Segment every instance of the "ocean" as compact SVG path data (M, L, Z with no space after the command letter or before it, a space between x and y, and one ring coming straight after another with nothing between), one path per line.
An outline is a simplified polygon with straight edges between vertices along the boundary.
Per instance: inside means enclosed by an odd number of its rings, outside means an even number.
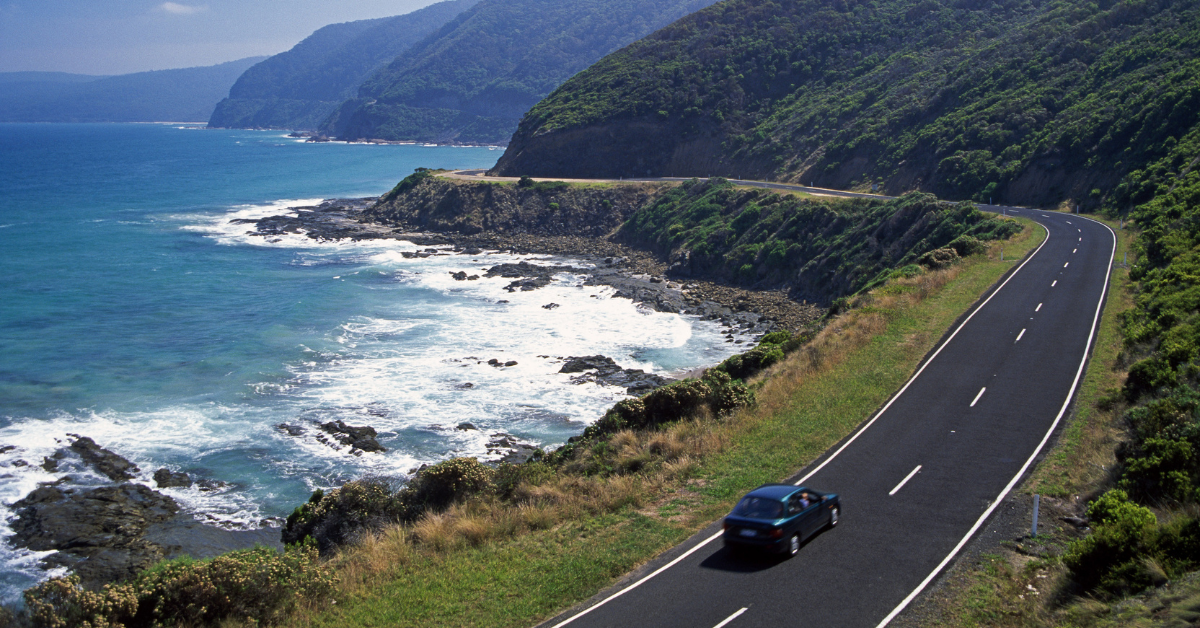
M670 375L718 361L733 353L716 322L648 310L565 273L540 291L507 293L503 277L458 283L450 272L481 274L484 267L541 257L489 253L406 259L402 253L423 248L404 242L318 242L299 235L268 239L247 235L248 225L230 221L274 215L327 198L378 196L416 168L484 168L493 165L502 151L483 148L305 143L271 131L207 130L190 124L63 125L0 125L0 510L0 536L10 536L11 505L39 485L61 477L39 466L73 434L85 435L141 467L136 481L155 488L152 473L162 467L219 485L218 490L162 489L198 520L233 530L274 526L313 491L366 475L404 476L420 465L463 455L495 460L486 444L499 432L545 448L560 445L628 394L621 388L571 382L556 358L604 353L624 367ZM314 429L296 437L277 427L338 420L376 428L386 453L355 455L320 442ZM42 554L15 548L0 541L0 601L10 601L49 573L37 566ZM492 358L518 365L501 369L486 364ZM454 429L467 421L479 430Z

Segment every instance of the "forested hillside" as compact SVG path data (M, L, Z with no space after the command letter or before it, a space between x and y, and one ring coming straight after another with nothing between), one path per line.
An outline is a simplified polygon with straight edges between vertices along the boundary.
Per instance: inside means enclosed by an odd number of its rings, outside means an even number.
M713 0L484 0L364 82L356 99L346 102L322 128L328 135L346 139L378 138L396 140L454 141L480 143L505 143L523 114L558 85L605 55L644 36L682 16L710 4Z
M229 90L229 97L220 102L209 121L209 127L230 128L275 128L315 130L325 118L345 100L354 96L358 87L368 76L475 4L479 0L446 0L401 16L336 24L321 28L288 51L269 58L248 69Z
M178 121L194 122L208 120L216 104L245 70L263 58L254 57L212 66L136 73L109 77L91 77L54 73L14 73L7 75L0 90L0 122L123 122Z
M918 189L947 198L1051 205L1067 199L1092 209L1106 202L1127 207L1138 200L1121 181L1143 165L1159 158L1195 124L1200 110L1199 65L1200 13L1196 0L1157 0L1086 3L1065 1L811 0L727 0L682 20L608 57L564 84L526 116L496 171L534 176L728 175L786 180L846 189L880 183L889 194Z

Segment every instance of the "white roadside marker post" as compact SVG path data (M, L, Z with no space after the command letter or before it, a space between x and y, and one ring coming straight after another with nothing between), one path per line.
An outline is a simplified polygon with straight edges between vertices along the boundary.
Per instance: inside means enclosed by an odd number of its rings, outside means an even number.
M1040 498L1040 494L1035 494L1033 498L1032 526L1031 531L1031 537L1037 538L1037 532Z

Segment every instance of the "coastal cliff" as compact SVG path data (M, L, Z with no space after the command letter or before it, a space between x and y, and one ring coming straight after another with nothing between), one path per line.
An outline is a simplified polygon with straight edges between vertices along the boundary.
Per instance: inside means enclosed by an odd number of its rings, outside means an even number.
M1200 2L1077 3L1060 0L1037 3L931 2L927 0L763 2L759 0L728 0L688 16L607 57L567 81L526 115L493 173L505 176L560 177L726 176L796 182L836 189L880 189L891 196L918 189L945 198L1045 206L1067 201L1087 209L1107 205L1126 209L1150 196L1131 197L1140 166L1164 157L1196 124L1200 101L1194 87Z
M671 279L704 280L745 289L783 291L794 301L826 304L883 281L897 269L916 264L933 251L950 247L962 254L975 252L981 240L1005 239L1017 231L1015 223L977 211L971 203L946 203L926 194L914 193L891 201L794 196L757 189L739 188L726 180L695 180L681 184L612 184L588 186L526 180L518 184L464 182L438 177L420 170L362 214L362 219L403 229L477 236L487 234L573 237L577 247L586 246L580 239L620 245L655 258Z

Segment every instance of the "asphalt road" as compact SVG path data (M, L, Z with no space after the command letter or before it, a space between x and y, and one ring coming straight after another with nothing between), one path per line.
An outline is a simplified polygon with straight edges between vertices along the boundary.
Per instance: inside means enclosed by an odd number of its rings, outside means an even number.
M1034 219L1048 230L1046 242L1014 267L926 359L917 374L873 417L839 445L791 480L842 496L841 524L814 537L791 560L762 560L731 556L720 544L720 521L656 559L635 577L542 624L546 626L598 627L621 626L689 627L796 626L872 627L885 625L936 578L1028 470L1066 414L1084 370L1099 319L1116 246L1115 234L1102 224L1078 216L1019 208L981 207ZM803 187L738 181L742 184L774 188L811 190ZM811 188L814 193L853 194Z

